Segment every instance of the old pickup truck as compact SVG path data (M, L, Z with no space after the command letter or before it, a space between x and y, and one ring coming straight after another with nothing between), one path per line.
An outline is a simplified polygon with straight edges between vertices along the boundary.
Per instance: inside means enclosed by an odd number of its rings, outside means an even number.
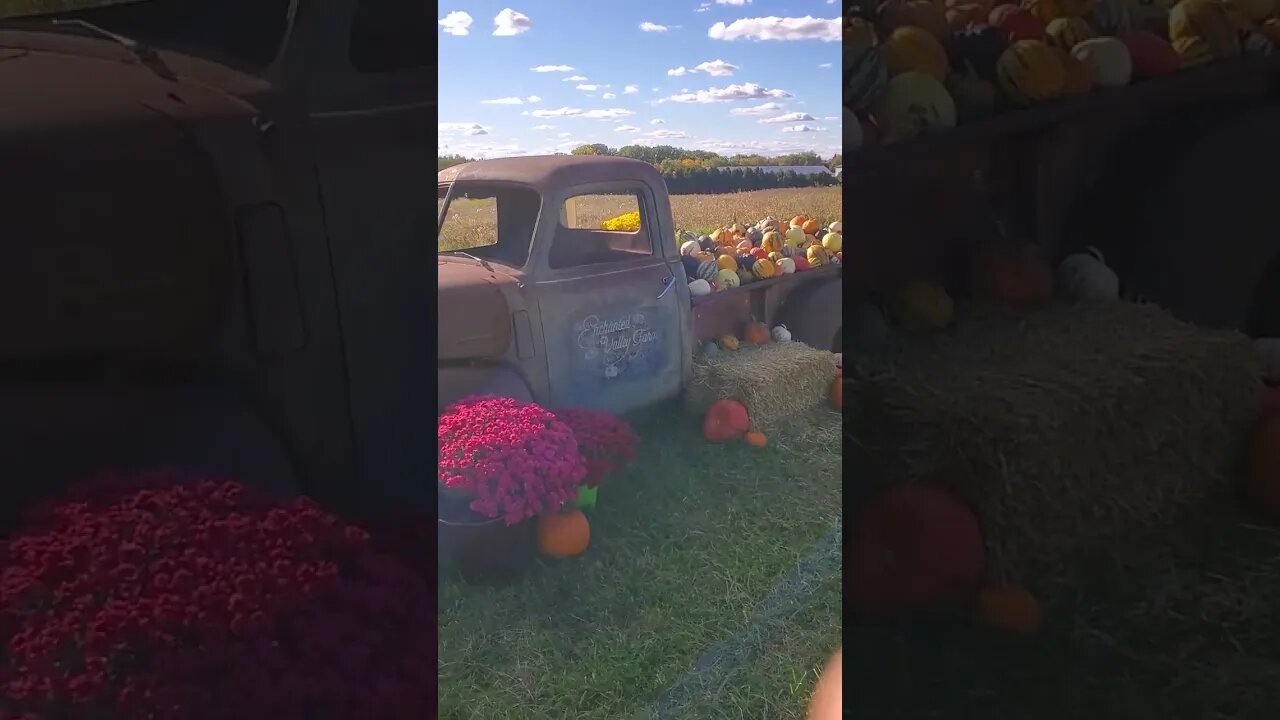
M440 407L470 392L483 391L537 401L552 407L579 406L622 412L675 397L685 387L699 342L728 333L740 333L748 318L787 325L797 341L836 352L841 345L843 268L830 265L692 298L676 242L677 234L664 181L652 165L626 158L591 156L547 156L484 160L453 166L438 173L438 371ZM639 212L640 226L635 232L601 230L600 220L620 212Z

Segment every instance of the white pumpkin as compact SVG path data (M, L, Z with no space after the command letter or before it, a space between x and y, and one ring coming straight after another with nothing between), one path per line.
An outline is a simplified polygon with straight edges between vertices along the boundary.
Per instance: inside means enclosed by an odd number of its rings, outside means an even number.
M1262 362L1263 372L1263 378L1269 382L1280 382L1280 338L1260 338L1254 340L1255 348Z
M782 257L775 263L776 267L781 274L793 274L796 270L795 261L790 257Z
M1070 299L1080 301L1101 302L1118 300L1120 284L1117 274L1107 265L1100 251L1093 247L1089 247L1083 252L1070 255L1059 264L1056 274L1056 280L1063 294Z
M791 334L785 325L780 325L773 328L771 332L772 337L775 342L789 342L793 339Z
M680 250L681 255L690 256L695 254L702 249L696 239L692 240L688 240L681 245Z
M703 279L699 278L689 283L689 291L694 297L709 295L712 291L710 283Z
M827 227L830 232L838 233L842 234L842 223L839 221L834 221Z
M1096 37L1077 43L1070 51L1072 56L1090 66L1098 85L1104 87L1120 87L1128 85L1132 77L1132 60L1128 47L1121 41L1113 37Z

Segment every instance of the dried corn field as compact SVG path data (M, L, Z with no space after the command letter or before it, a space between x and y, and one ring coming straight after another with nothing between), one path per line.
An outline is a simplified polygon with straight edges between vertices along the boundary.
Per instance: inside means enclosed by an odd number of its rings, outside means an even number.
M787 188L712 195L677 195L670 198L676 229L707 233L716 227L736 221L753 222L767 216L787 218L800 214L817 217L825 223L842 218L841 187ZM462 250L496 244L496 203L490 199L462 199L452 201L449 217L439 237L438 251ZM589 196L578 207L579 226L596 226L606 219L636 209L631 199L602 196Z

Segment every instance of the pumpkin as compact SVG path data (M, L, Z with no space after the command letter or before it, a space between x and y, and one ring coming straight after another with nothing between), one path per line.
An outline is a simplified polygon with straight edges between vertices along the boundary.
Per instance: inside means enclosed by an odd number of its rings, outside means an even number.
M808 261L803 255L798 255L792 258L795 269L798 272L802 272L811 269L810 263Z
M1076 44L1097 36L1086 20L1079 17L1059 17L1048 23L1046 27L1046 41L1050 46L1068 53Z
M784 258L783 254L780 252L771 252L767 254L767 259L774 263L775 267L779 261Z
M806 252L806 257L811 267L820 267L828 262L827 252L821 245L812 245Z
M767 258L767 254L762 248L754 247L747 253L757 260L765 259Z
M997 66L998 84L1005 97L1015 104L1026 105L1058 98L1063 92L1066 80L1065 69L1059 56L1048 45L1038 40L1021 40L1012 44L1002 55Z
M792 341L792 335L785 325L780 325L773 328L771 332L771 336L774 341L780 343Z
M874 26L866 18L856 17L846 17L842 29L842 51L846 53L868 49L874 47L878 40Z
M867 501L852 524L848 589L856 612L873 616L893 615L933 609L942 605L965 601L980 586L986 566L984 542L978 518L970 507L950 491L917 483L902 483L893 486Z
M838 411L842 411L843 400L842 377L838 376L833 381L830 397L831 406Z
M714 252L717 246L710 236L706 235L703 235L698 238L698 243L703 250Z
M696 240L690 240L683 243L680 247L680 251L681 255L686 255L691 256L700 251L701 247Z
M1013 586L988 586L979 591L975 600L975 608L979 617L987 624L998 629L1018 634L1029 635L1037 633L1043 624L1043 611L1040 604L1034 596L1024 588Z
M735 247L738 253L749 253L754 246L747 240L743 240L738 242Z
M784 242L780 252L782 256L787 258L792 257L796 254L798 250L797 247L790 244Z
M749 271L757 259L749 253L741 253L737 255L737 261L739 269L745 270Z
M805 234L812 235L822 228L821 222L814 218L810 218L803 223L802 228Z
M907 72L916 72L931 76L939 83L944 82L949 66L946 52L936 37L922 28L906 26L895 29L889 36L884 45L884 50L890 82L885 89L886 94L892 91L894 77Z
M973 25L986 25L989 8L979 3L968 3L950 7L945 14L945 18L949 27L953 33L961 31Z
M1241 50L1237 29L1221 3L1216 0L1182 0L1169 12L1168 25L1168 35L1171 41L1176 42L1185 38L1198 37L1205 41L1215 59L1232 59L1240 56Z
M948 42L948 50L952 67L961 73L971 67L981 79L990 81L996 78L996 65L1000 56L1008 46L1003 31L991 25L972 26L954 35Z
M708 295L713 291L709 281L701 278L699 278L690 282L688 286L691 295L697 297Z
M1090 246L1085 251L1067 256L1059 265L1055 274L1055 281L1066 297L1081 301L1112 301L1119 298L1119 279L1116 273L1107 265L1100 251Z
M735 288L740 286L740 279L735 271L727 269L720 269L715 276L714 281L717 286L723 289Z
M769 252L780 252L785 244L782 235L776 231L768 231L762 237L760 247Z
M750 429L749 415L745 406L736 400L728 399L721 399L712 403L704 418L703 429L704 438L712 442L727 442L739 439Z
M928 74L913 71L903 73L892 78L887 85L885 93L877 103L873 111L883 130L885 143L909 139L925 131L955 127L956 121L956 105L940 80Z
M1070 96L1086 94L1092 89L1095 83L1094 72L1091 66L1071 55L1058 51L1063 64L1065 75L1063 95Z
M590 537L589 522L581 509L575 508L566 511L539 515L537 529L538 548L542 554L556 558L566 558L578 556L588 548Z
M763 231L755 227L750 227L746 229L745 237L754 244L759 245L763 237Z
M821 245L822 247L832 253L838 252L842 250L842 235L839 233L828 233L822 238Z
M768 327L763 323L757 321L753 318L745 325L743 337L747 342L757 345L766 345L770 340L770 332Z
M760 279L766 279L774 277L776 273L776 269L772 262L766 258L756 260L752 267L752 274Z
M1254 340L1255 349L1261 362L1263 370L1263 379L1268 382L1273 383L1280 381L1280 338L1259 338Z
M1097 0L1093 9L1086 17L1092 27L1101 34L1114 36L1135 29L1131 10L1136 5L1130 0Z
M734 351L739 349L740 344L737 338L732 335L724 335L717 339L717 343L723 350L730 351Z
M1042 40L1045 35L1045 22L1026 9L1013 5L1002 5L994 8L989 15L988 23L1000 30L1007 42L1012 44L1023 40Z
M994 112L997 92L994 84L980 77L970 63L966 69L952 73L947 79L946 88L955 103L958 122L967 122L987 117Z
M945 328L952 322L955 303L943 287L935 283L920 281L913 281L904 285L894 294L890 309L896 322L905 329L914 332L922 332Z
M1118 39L1111 37L1099 37L1083 41L1072 48L1071 55L1090 66L1096 83L1103 87L1122 87L1128 85L1132 77L1132 63L1127 46Z
M740 223L736 223L730 227L734 235L738 237L744 237L746 233L746 227Z
M1118 37L1128 48L1133 66L1133 74L1135 78L1144 79L1172 75L1180 69L1182 64L1181 58L1169 42L1146 30L1133 30L1122 34Z
M703 356L707 358L716 358L720 353L720 347L714 342L707 342L702 344L702 348L701 348Z
M763 433L757 430L751 430L746 433L744 437L746 443L754 447L762 448L767 445L767 438Z
M681 263L686 275L687 279L692 280L698 277L697 273L700 263L697 259L690 256L680 256Z
M793 274L796 270L796 266L794 260L790 257L782 257L781 259L777 260L775 264L779 274Z
M839 221L834 221L826 228L831 232L842 233L842 223Z
M692 257L700 264L704 262L715 262L715 255L709 252L699 249Z
M806 234L805 238L805 242L801 245L801 249L806 249L811 246L817 243L816 237L812 235Z
M789 225L789 228L801 228L807 219L804 215L797 215L792 218Z
M740 285L746 285L755 282L756 278L749 270L740 268L737 272L740 281Z
M889 0L880 6L878 22L881 33L890 34L897 28L910 26L925 30L940 40L946 37L950 30L942 3L936 3L931 0Z
M1052 293L1052 275L1039 256L1037 246L1001 239L985 243L975 257L973 284L975 295L978 299L1000 306L1015 310L1033 309L1050 301Z
M713 280L719 269L718 263L712 259L699 264L697 271L697 277L705 280L709 282Z
M710 236L711 240L718 246L728 245L732 245L732 235L724 228L718 228L713 230Z
M1192 37L1183 37L1173 41L1172 46L1175 51L1180 57L1183 69L1206 64L1215 60L1213 49L1202 37L1190 36Z
M1258 515L1273 524L1280 524L1280 415L1268 414L1260 419L1253 430L1249 440L1246 470L1242 478L1244 495Z
M732 255L725 254L717 257L715 261L717 266L721 270L735 270L737 267L737 263L735 259Z
M806 237L802 228L798 226L791 226L784 235L785 243L793 248L799 248L805 241Z

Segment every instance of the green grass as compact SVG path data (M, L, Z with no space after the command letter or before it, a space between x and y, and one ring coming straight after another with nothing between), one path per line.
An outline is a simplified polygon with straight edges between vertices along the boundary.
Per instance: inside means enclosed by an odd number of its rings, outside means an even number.
M801 719L819 669L841 642L840 579L838 557L794 604L783 603L781 612L760 607L776 586L837 523L841 510L840 417L824 410L771 437L768 449L705 443L693 418L668 407L633 419L643 441L631 474L604 485L592 524L592 542L584 556L566 561L543 561L518 585L499 589L470 587L447 575L440 584L439 713L445 719L631 718L665 697L663 717ZM689 685L696 691L671 701L666 692L712 650L719 662Z

